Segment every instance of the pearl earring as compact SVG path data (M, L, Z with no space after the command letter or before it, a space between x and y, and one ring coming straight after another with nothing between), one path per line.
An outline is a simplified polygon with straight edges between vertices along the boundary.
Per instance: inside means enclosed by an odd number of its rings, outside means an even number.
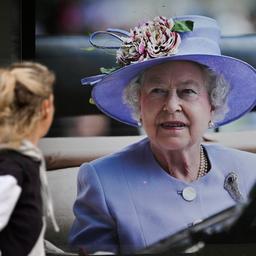
M214 124L215 125L213 121L210 120L208 124L208 128L214 128Z
M139 120L137 122L138 127L141 127L142 125L142 119L140 117Z

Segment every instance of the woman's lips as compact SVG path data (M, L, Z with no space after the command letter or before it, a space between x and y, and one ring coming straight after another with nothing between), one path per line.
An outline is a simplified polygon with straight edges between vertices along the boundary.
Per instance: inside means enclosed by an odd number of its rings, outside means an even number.
M170 121L166 122L162 122L160 125L162 128L167 129L179 129L183 128L187 126L184 122L178 121Z

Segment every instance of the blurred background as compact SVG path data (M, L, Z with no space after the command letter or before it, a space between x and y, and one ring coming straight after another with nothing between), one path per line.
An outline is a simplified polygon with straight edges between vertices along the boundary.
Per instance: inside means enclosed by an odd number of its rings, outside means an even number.
M35 54L35 59L46 64L57 73L57 84L55 88L56 102L56 114L52 128L47 136L51 137L62 136L108 136L137 135L144 132L136 128L122 124L104 115L93 105L89 103L91 88L83 88L80 83L82 77L99 74L100 66L109 67L116 65L114 55L99 50L91 52L83 50L89 46L88 35L92 32L109 28L118 28L128 30L145 21L159 15L168 17L189 14L206 15L217 20L221 28L223 37L227 38L223 47L226 53L245 60L255 67L256 59L256 0L250 0L175 0L56 0L35 0L35 33L36 37ZM244 117L213 132L237 131L254 129L256 124L255 112L253 111ZM235 46L234 39L245 35L247 44Z
M101 30L110 27L120 28L130 30L128 29L135 26L140 22L145 21L159 15L169 17L177 15L192 14L204 15L215 18L221 26L223 35L238 35L244 33L256 33L256 0L213 0L144 0L36 0L36 34L39 35L75 35L88 34L97 30Z

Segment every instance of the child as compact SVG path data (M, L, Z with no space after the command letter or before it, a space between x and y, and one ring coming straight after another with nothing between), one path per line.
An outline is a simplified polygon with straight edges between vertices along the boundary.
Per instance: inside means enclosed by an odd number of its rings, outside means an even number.
M5 256L20 255L38 256L45 255L43 240L45 227L44 208L52 219L55 229L59 230L55 220L47 184L44 161L41 153L37 146L38 140L46 134L52 122L54 112L53 93L53 84L55 80L55 75L44 66L38 63L32 62L24 62L20 63L16 63L5 69L0 69L0 255Z

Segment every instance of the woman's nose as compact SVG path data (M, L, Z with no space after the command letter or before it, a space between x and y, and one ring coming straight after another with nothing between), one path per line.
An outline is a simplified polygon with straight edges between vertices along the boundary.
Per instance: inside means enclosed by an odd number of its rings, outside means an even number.
M180 99L176 93L175 92L171 92L173 93L170 93L167 99L165 104L165 108L169 113L173 113L182 111L182 108Z

